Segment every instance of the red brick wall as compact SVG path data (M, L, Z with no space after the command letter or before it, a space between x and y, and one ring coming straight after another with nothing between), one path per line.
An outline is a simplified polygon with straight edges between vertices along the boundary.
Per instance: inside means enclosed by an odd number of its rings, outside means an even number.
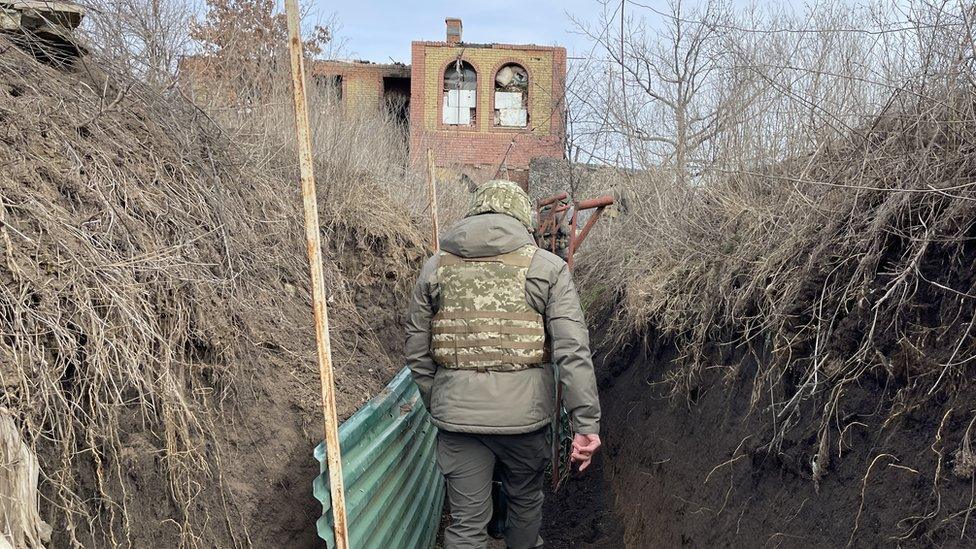
M410 68L406 66L335 61L314 61L311 65L311 73L313 77L320 76L342 76L342 92L343 102L347 107L364 108L379 108L382 103L383 95L383 77L410 77Z
M531 159L539 157L563 158L565 142L564 97L566 73L566 49L535 46L490 45L491 49L506 49L505 55L513 59L532 56L534 52L544 51L552 53L552 92L551 109L553 113L545 135L526 130L502 131L492 127L487 131L469 127L462 129L440 125L434 131L424 128L425 111L432 103L424 96L433 88L423 81L427 73L426 48L452 47L442 42L414 42L412 46L411 115L410 143L412 159L416 165L424 165L428 146L433 149L436 166L443 168L464 166L471 169L460 169L480 182L492 178L504 157L510 178L527 184L527 170ZM480 51L477 47L464 48L464 58L477 62ZM479 74L479 79L495 77L488 70ZM479 112L479 117L492 115Z
M563 143L561 138L557 136L538 137L528 133L514 133L508 134L453 130L411 134L411 146L413 151L425 153L427 146L433 148L436 166L449 166L455 164L481 166L498 166L504 157L506 166L511 169L527 169L531 159L541 156L563 158Z

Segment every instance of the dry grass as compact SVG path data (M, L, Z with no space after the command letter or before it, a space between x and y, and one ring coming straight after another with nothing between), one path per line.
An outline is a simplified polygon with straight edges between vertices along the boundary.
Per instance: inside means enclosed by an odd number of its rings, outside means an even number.
M877 368L904 379L915 390L928 395L963 383L973 355L972 313L976 288L969 268L974 256L976 185L971 180L974 161L969 149L976 127L972 93L965 88L951 92L942 108L898 96L897 106L852 138L827 145L810 157L754 170L729 173L701 187L677 187L661 179L640 180L635 187L643 196L619 244L625 288L618 317L639 332L653 327L678 338L696 368L705 364L706 343L757 343L773 349L776 362L757 382L756 395L781 387L784 374L797 381L793 394L784 394L778 412L786 428L800 398Z
M796 83L793 98L770 98L760 93L740 111L751 115L731 120L693 165L692 177L667 161L654 169L620 174L631 197L628 213L593 237L579 262L583 295L602 284L595 316L609 315L617 342L658 337L677 343L683 367L671 377L674 398L693 398L707 369L752 384L752 411L765 423L760 449L776 454L799 443L814 483L830 474L831 460L844 453L843 431L857 422L843 416L849 394L866 383L879 383L887 389L878 395L878 430L919 408L951 409L971 387L976 361L976 277L972 268L976 257L976 79L965 5L921 32L918 65L907 65L898 84L860 81L854 73L824 74L804 65L784 74L786 83L816 78L827 97L809 94ZM964 518L935 507L899 533L909 536L963 523ZM868 114L840 100L845 95L882 98L882 107ZM759 358L756 372L737 367L731 358L744 349ZM826 45L844 42L847 37L813 29ZM956 454L966 464L967 434ZM804 118L844 122L836 125L803 122ZM785 88L772 79L767 86L779 95ZM789 64L773 57L765 66Z
M294 159L284 101L278 111L255 109L266 117L209 115L184 99L178 89L154 90L88 57L69 70L43 65L4 40L0 42L0 166L0 357L1 405L13 412L24 439L39 455L45 506L57 520L56 543L78 546L133 545L130 535L152 523L134 523L128 508L139 490L125 470L132 457L129 439L142 431L158 454L167 494L161 497L175 506L164 522L180 531L180 545L206 545L207 531L226 525L234 544L246 542L246 526L236 539L226 503L200 513L198 501L213 485L226 500L216 420L242 383L253 383L255 352L275 352L298 364L313 364L307 276ZM401 205L382 196L405 177L397 137L367 120L343 120L323 114L316 122L322 217L327 248L326 281L332 298L335 359L346 379L359 382L356 371L389 372L397 367L396 347L375 330L378 314L366 319L357 298L363 286L406 289L408 274L423 255L423 238ZM348 386L340 388L361 402L369 388Z

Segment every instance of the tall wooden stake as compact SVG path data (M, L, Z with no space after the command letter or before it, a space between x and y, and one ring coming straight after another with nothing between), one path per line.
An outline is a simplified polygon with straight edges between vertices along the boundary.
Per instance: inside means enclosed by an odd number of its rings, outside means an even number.
M348 549L348 533L338 431L338 421L335 399L329 328L324 281L316 195L305 83L305 74L297 0L285 0L289 38L301 180L304 207L306 242L311 271L313 306L325 421L325 437L330 483L336 549Z
M439 252L439 227L438 208L436 188L436 179L433 153L432 149L428 148L427 153L428 183L428 190L430 199L432 226L433 247L435 253Z

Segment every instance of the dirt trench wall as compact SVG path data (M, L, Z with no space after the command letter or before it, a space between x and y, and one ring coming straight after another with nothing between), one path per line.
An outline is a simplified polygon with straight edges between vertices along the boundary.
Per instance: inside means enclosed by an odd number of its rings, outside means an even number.
M321 397L298 185L291 176L267 172L201 111L168 90L154 90L89 57L69 66L43 64L0 37L0 382L0 401L39 462L40 517L53 528L49 547L316 547L315 522L322 512L310 489L319 468L311 452L322 437ZM404 297L427 250L405 210L346 202L334 208L335 185L319 186L325 275L329 296L338 411L343 420L383 387L402 366L401 318ZM372 173L342 179L344 186L383 190Z
M974 481L959 452L976 408L976 391L965 389L951 399L905 404L908 411L886 425L897 381L866 377L850 391L836 415L828 438L830 460L819 482L814 482L811 464L818 447L817 425L799 425L794 431L805 436L786 439L781 446L768 450L772 421L767 400L754 407L749 406L757 359L740 351L723 363L716 362L692 390L693 401L669 397L669 376L675 373L678 349L657 339L625 350L599 368L605 444L603 486L589 491L606 491L604 514L612 513L621 526L626 547L877 547L973 547L976 542L976 517L966 517L973 505ZM814 399L800 417L816 418L824 403Z

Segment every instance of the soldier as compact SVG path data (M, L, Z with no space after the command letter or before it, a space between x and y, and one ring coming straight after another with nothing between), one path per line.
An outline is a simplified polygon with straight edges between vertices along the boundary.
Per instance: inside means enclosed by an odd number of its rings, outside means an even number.
M530 234L532 227L530 198L516 183L494 179L476 189L467 216L441 237L441 251L426 261L414 289L408 312L406 350L407 362L438 432L437 463L446 480L452 519L444 537L446 549L486 548L488 540L486 527L491 515L491 482L496 460L500 466L502 486L508 504L505 537L509 549L540 548L544 471L549 455L546 433L555 409L555 364L574 433L572 459L583 471L600 445L599 430L600 408L585 324L579 299L565 262L550 252L537 248Z

